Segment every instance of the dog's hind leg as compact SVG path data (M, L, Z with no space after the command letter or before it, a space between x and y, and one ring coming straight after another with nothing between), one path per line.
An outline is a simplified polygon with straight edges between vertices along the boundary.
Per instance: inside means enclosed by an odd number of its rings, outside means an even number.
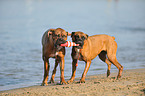
M55 60L55 64L51 78L52 79L48 82L50 83L54 83L54 78L56 73L56 69L58 65L58 63L57 59Z
M48 80L49 75L48 77L49 74L49 70L50 66L49 64L49 60L48 59L50 58L43 57L44 65L44 78L43 79L42 86L47 85L49 84L47 82Z
M114 56L109 56L109 60L118 68L119 72L117 78L120 78L123 70L123 66L117 61L116 56L112 57Z
M117 78L120 78L123 70L123 66L117 61L116 54L117 48L117 44L116 47L108 48L111 50L107 50L107 54L108 58L118 69L119 70Z
M112 64L108 59L106 55L108 53L106 51L102 51L99 55L99 58L103 61L108 65L107 73L107 77L109 77L110 73L111 65Z

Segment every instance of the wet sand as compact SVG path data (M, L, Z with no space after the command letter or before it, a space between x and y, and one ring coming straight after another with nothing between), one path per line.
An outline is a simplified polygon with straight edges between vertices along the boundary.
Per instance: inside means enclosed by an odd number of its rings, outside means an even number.
M50 84L47 86L34 86L23 88L15 89L6 91L2 91L0 92L0 96L39 96L78 96L145 96L145 69L133 69L129 70L124 70L122 76L122 78L118 80L116 80L117 73L111 73L111 75L108 79L106 76L106 74L101 74L94 76L87 76L86 78L86 82L84 83L77 83L77 82L80 78L75 80L73 83L65 85L51 84Z

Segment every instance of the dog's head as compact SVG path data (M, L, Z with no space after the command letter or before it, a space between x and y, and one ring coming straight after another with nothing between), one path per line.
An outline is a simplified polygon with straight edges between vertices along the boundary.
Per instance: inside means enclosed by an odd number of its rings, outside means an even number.
M53 43L54 41L54 46L57 50L58 51L62 49L63 47L59 45L62 44L66 43L67 37L68 36L72 35L70 33L65 31L64 29L58 28L56 29L50 29L48 32L48 36L51 35L52 35Z
M72 32L71 37L72 37L72 41L76 43L77 44L79 44L79 46L75 46L79 49L82 49L84 44L84 41L88 39L88 35L82 32L78 31L79 32Z

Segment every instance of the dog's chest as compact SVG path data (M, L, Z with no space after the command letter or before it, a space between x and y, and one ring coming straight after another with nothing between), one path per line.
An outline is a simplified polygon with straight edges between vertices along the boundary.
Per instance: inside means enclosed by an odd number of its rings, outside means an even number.
M75 52L75 54L73 58L78 60L83 61L84 60L84 56L83 58L82 53L80 49L76 49Z
M52 50L48 52L48 56L54 58L56 57L58 53L55 51Z
M49 57L55 58L56 55L54 54L49 54Z

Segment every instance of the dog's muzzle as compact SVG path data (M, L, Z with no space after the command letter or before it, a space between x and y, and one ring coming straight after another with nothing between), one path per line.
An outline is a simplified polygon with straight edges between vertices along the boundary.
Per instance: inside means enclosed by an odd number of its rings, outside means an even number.
M58 38L55 43L54 46L57 50L58 51L62 49L63 47L59 45L66 43L66 42L68 42L61 38Z
M79 46L75 46L79 49L82 49L84 44L84 40L80 39L79 39L74 42L77 44L79 44Z

